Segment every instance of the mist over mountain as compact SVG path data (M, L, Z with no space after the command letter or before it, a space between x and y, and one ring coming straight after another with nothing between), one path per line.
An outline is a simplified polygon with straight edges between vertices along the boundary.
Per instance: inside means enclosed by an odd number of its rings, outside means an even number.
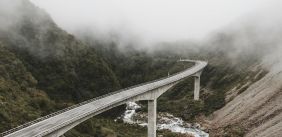
M0 23L6 26L0 28L1 57L0 72L0 89L1 107L0 105L1 132L48 114L76 103L88 99L114 91L121 87L114 73L104 61L96 53L94 49L83 44L74 37L61 29L55 24L45 11L43 11L35 6L30 2L26 0L14 0L12 4L10 1L1 0L1 7L7 7L1 9Z
M193 101L193 79L184 80L158 99L158 112L170 112L186 121L200 123L211 136L232 136L236 137L247 136L278 137L282 135L281 121L282 117L281 109L282 67L281 55L282 51L282 17L279 13L281 8L281 2L273 0L258 10L253 10L262 5L267 1L232 2L228 3L218 0L215 4L223 2L221 7L226 14L216 12L214 17L223 17L219 21L211 22L211 25L200 29L198 25L189 22L199 22L198 18L188 18L188 15L200 15L200 13L192 14L185 10L185 2L179 3L184 5L180 7L181 16L172 21L167 21L180 12L169 11L180 5L173 5L167 10L162 6L171 4L174 2L165 2L161 4L160 12L153 12L161 1L156 1L151 4L140 2L137 5L128 1L130 6L115 6L113 1L100 2L95 1L95 10L85 10L93 17L88 20L88 15L73 20L73 17L83 16L78 10L76 15L63 16L67 15L57 11L64 1L50 1L6 0L0 0L0 128L1 132L68 106L130 86L157 79L180 71L191 66L176 62L180 58L184 58L209 61L209 65L203 72L201 79L201 101ZM65 134L65 136L102 136L145 137L145 128L113 121L123 113L124 105L86 121ZM130 11L136 11L130 15L124 15L139 23L120 23L119 16ZM208 2L203 5L203 17L210 15L208 11L216 8L212 2ZM88 8L71 2L66 11L70 14L76 11L71 8ZM165 131L159 131L158 134L165 136L186 136ZM200 37L204 34L208 37L197 39L190 35L196 35ZM98 4L110 6L106 9L98 8ZM140 9L131 10L138 5L145 6ZM104 20L100 21L104 12L108 13ZM185 15L184 23L176 23ZM164 16L156 20L151 17ZM143 15L146 17L131 17L137 15ZM88 1L89 7L93 6L92 2ZM191 5L201 5L202 1ZM51 8L54 3L60 6ZM147 112L146 107L139 111ZM238 6L243 11L237 12ZM144 107L147 103L140 102ZM112 7L113 11L106 12ZM111 17L118 15L115 20ZM143 10L147 6L149 6L148 10ZM194 8L190 11L199 11ZM225 4L229 9L223 8ZM94 15L98 15L96 21ZM169 12L172 15L166 16ZM144 23L144 26L137 26ZM69 21L69 25L64 23ZM153 21L155 25L150 25ZM191 26L196 28L191 30ZM204 21L212 21L208 19Z
M281 136L281 128L278 127L281 125L281 105L278 105L281 99L280 95L282 86L281 83L282 80L280 75L281 71L281 36L282 32L281 27L281 16L278 14L280 5L274 5L257 13L259 15L253 15L247 16L217 31L207 41L188 41L166 42L161 42L149 50L149 53L153 55L175 55L179 57L183 57L195 59L201 59L209 61L209 66L203 76L204 87L207 88L208 93L212 93L214 98L210 97L205 99L205 104L217 104L212 106L206 105L204 107L206 111L210 108L220 109L214 113L214 117L211 121L212 125L210 136L274 136ZM217 101L212 99L222 99L219 95L224 95L225 104L219 104L223 101ZM169 97L164 101L172 103L166 100L175 100ZM166 108L169 111L175 111L175 109ZM182 117L188 117L182 111ZM176 99L180 100L180 97Z
M118 34L122 37L129 38L124 40L132 41L132 34L136 38L141 39L145 44L140 46L150 46L157 42L167 42L181 40L200 40L207 37L211 33L229 24L247 14L250 14L260 9L266 5L271 5L275 0L250 0L246 1L242 0L233 1L219 0L210 1L200 0L197 1L193 0L180 0L176 2L169 0L164 1L160 0L149 1L149 0L140 1L136 0L126 0L119 2L113 0L97 1L86 0L78 1L57 0L39 1L34 0L33 3L46 10L58 24L61 27L73 34L82 29L89 30L93 30L96 35L102 35L110 33ZM64 3L68 3L68 6L62 6ZM150 45L144 45L147 43Z
M166 10L161 7L172 3L155 1L150 4L143 2L134 3L125 1L124 4L111 1L100 2L84 0L78 3L74 2L70 2L70 6L64 11L59 11L60 7L59 3L63 3L65 1L53 2L42 2L34 1L34 3L48 11L55 20L66 30L80 38L83 37L108 44L115 43L124 50L129 47L148 50L159 48L166 43L182 43L189 46L192 43L190 47L197 46L207 46L212 49L217 49L220 44L222 48L231 47L232 52L229 56L234 58L242 54L254 53L259 54L262 52L271 52L279 46L279 41L281 18L279 11L281 3L277 0L265 1L252 1L244 2L238 1L233 3L229 1L199 2L181 2L173 6L183 5L192 6L203 5L201 11L191 8L178 7L183 12ZM148 29L153 30L156 32L165 32L162 34L158 34L160 37L154 40L148 33L141 32ZM224 43L216 43L220 37L226 37L230 42L223 46ZM185 33L191 33L198 32L202 33L201 39L196 39L192 36ZM177 16L174 18L176 24L168 21L173 19L171 16L161 16L167 13ZM200 21L206 22L211 29L198 29L204 26ZM153 26L154 23L166 27L162 31ZM219 17L222 22L218 24L216 18L210 21L208 15L212 17ZM152 10L156 4L159 4L159 11ZM159 18L151 18L150 12L154 15L159 15ZM83 7L84 9L76 12L75 7ZM137 12L146 6L150 7L142 12ZM149 17L146 21L140 19L145 17ZM145 27L139 24L150 24ZM183 31L177 32L181 27ZM71 14L64 18L67 13ZM194 30L190 27L199 28ZM198 25L192 24L196 21ZM220 8L214 6L218 4ZM88 8L86 8L91 6L95 8ZM196 37L201 34L195 34ZM215 10L210 14L211 10ZM136 6L136 9L131 9ZM220 4L224 5L222 8ZM224 19L229 21L222 21ZM180 22L187 22L184 24ZM131 11L131 13L125 11ZM218 8L218 10L213 9Z

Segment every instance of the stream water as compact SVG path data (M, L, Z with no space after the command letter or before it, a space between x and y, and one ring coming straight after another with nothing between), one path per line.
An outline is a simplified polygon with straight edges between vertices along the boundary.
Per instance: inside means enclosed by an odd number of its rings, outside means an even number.
M209 134L199 129L199 124L191 124L184 121L180 118L176 117L171 114L167 113L160 113L158 114L157 129L160 130L171 130L169 131L174 132L192 135L195 137L209 137ZM137 124L141 126L147 126L146 118L147 120L147 114L145 113L140 113L135 111L139 109L142 107L134 102L128 102L127 105L126 110L124 114L121 118L123 121L123 122L131 124Z

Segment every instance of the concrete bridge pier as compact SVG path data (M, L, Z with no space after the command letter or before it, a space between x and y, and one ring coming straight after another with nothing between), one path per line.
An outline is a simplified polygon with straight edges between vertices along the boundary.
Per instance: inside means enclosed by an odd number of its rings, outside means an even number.
M157 118L157 99L153 99L155 100L148 100L148 128L147 126L148 133L148 137L156 137L157 123L156 124Z
M200 78L201 72L199 72L195 74L194 77L194 100L199 100L200 90Z

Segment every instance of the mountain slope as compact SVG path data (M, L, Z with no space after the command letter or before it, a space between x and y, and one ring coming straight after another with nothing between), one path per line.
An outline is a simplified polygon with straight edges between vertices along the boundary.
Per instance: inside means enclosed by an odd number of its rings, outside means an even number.
M22 124L27 121L29 121L38 117L41 115L45 115L52 111L54 107L54 102L50 100L47 94L43 91L37 88L37 81L32 75L26 68L22 62L12 53L5 49L0 42L0 120L1 122L0 131L4 131L17 125Z
M21 16L15 15L8 19L12 22L18 22L15 24L8 27L10 28L3 28L0 34L0 41L12 52L18 56L23 61L27 68L34 76L38 81L38 86L49 94L52 99L61 100L80 101L110 92L119 88L119 84L113 72L103 60L98 56L93 48L85 45L78 41L71 35L60 29L56 25L47 14L34 6L29 1L23 0L17 0L18 6L16 9L20 12ZM10 14L17 14L19 13L13 12Z
M262 61L266 51L269 52L273 47L266 50L260 45L266 45L273 42L262 38L257 39L253 33L247 38L242 33L220 34L213 40L206 43L202 46L184 43L189 48L177 47L176 43L167 44L171 47L148 54L144 51L131 51L123 53L115 49L118 44L110 41L110 46L103 43L94 43L91 36L89 41L82 39L84 44L71 35L59 28L45 12L35 6L27 0L14 0L12 4L9 0L1 0L0 5L0 44L0 132L20 124L51 112L88 99L128 86L155 79L180 70L187 66L174 62L181 57L205 60L209 61L209 65L202 75L201 101L192 101L193 93L192 79L182 82L160 98L158 107L160 111L169 111L187 120L195 120L202 115L208 115L217 110L212 121L211 136L280 136L281 129L281 75L279 69L269 71L264 68ZM108 136L103 132L109 132L114 136L126 134L118 126L127 127L120 123L103 123L109 120L90 119L66 134L72 136ZM128 136L144 135L144 129L137 129L138 133L128 133ZM242 45L246 47L240 50ZM121 113L110 113L115 115ZM278 39L282 35L277 35ZM241 29L245 31L250 29Z
M234 44L236 45L233 51L238 51L233 53L236 62L242 63L241 57L245 59L256 66L250 66L249 70L259 70L256 75L251 77L255 78L261 74L262 77L259 81L251 81L247 87L243 88L235 88L227 91L227 97L230 101L222 108L214 113L214 117L211 122L213 131L213 136L229 136L227 135L254 137L274 137L282 136L281 132L282 128L281 116L282 110L281 99L282 77L281 73L282 69L281 64L281 38L282 30L280 26L282 21L280 17L272 13L273 17L266 16L263 18L256 19L255 21L249 21L244 24L240 24L236 27L232 31L228 30L229 35L234 41L230 44L230 42L225 43L228 45ZM256 63L249 59L248 56L256 60ZM265 24L265 21L271 21L271 22ZM250 78L250 75L246 76Z
M13 2L6 0L0 0L0 13L0 53L0 92L0 122L0 132L2 132L16 126L63 108L76 103L114 91L121 87L115 75L108 65L102 58L97 55L95 49L83 44L71 35L59 28L45 12L35 6L27 0L13 0Z
M236 125L241 127L247 133L246 136L251 137L265 137L282 136L282 129L281 127L282 123L281 118L282 120L282 107L281 103L282 99L282 93L281 91L282 87L281 82L282 76L281 71L276 71L267 74L267 75L257 82L249 87L246 91L239 95L221 109L215 113L215 117L213 121L214 127L219 128L226 127L229 125Z

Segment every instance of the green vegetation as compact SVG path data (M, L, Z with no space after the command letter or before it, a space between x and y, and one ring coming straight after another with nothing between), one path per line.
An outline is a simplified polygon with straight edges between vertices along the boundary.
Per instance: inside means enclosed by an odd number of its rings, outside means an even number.
M32 4L25 0L19 8L23 10L21 14L25 18L16 19L10 18L16 20L20 23L7 29L11 31L0 31L1 36L0 39L1 44L0 49L0 126L0 132L4 131L53 112L79 102L111 92L120 88L120 85L115 75L106 62L96 54L95 49L83 44L67 33L56 26L46 14L32 5ZM121 109L114 114L119 116Z
M134 136L139 137L146 137L147 133L146 132L147 129L136 125L132 125L126 124L119 122L114 122L114 120L110 119L106 119L102 117L97 116L81 124L69 132L67 132L65 136L72 137L82 136L85 137L130 137ZM86 134L80 134L82 133L88 133Z
M184 64L175 62L181 57L184 58L208 60L209 64L207 68L204 71L201 78L201 101L193 101L193 78L190 78L178 84L159 98L158 103L158 111L173 113L176 116L182 117L185 120L190 121L194 121L196 117L202 114L208 116L225 105L226 101L226 92L234 88L240 89L237 95L241 93L252 83L260 79L267 73L261 68L257 67L259 60L255 55L243 56L247 58L237 58L242 62L234 62L229 56L230 48L211 48L218 50L194 49L189 49L179 46L181 51L174 51L179 48L173 42L172 45L167 44L170 48L166 47L161 50L154 51L154 53L150 54L144 51L131 50L127 51L122 51L113 43L108 45L103 43L102 44L87 38L81 38L87 45L91 45L96 48L98 53L110 66L115 73L123 87L125 87L158 78L167 75L167 72L173 73L184 69L191 66L191 64ZM225 42L217 41L218 45L221 46ZM146 104L145 106L142 111L147 111ZM141 102L145 104L147 102Z
M37 81L27 69L19 59L17 59L15 55L6 49L0 44L0 94L0 131L3 131L9 129L25 122L33 120L41 115L45 115L54 110L55 106L54 102L49 99L45 92L37 88Z
M198 50L181 48L174 44L170 46L175 49L166 48L155 51L151 54L146 52L132 49L125 52L120 50L115 42L108 44L81 38L81 41L57 27L46 13L35 7L27 1L20 7L23 17L18 20L19 24L7 29L10 31L0 31L0 132L4 131L47 114L85 100L105 94L116 90L122 88L163 77L175 73L193 65L176 62L180 57L194 59L209 60L209 65L203 73L201 84L202 89L201 94L201 101L193 101L193 79L188 79L180 83L166 93L159 99L158 106L159 111L170 112L177 116L189 121L195 120L195 117L201 114L208 115L225 105L226 99L226 92L234 88L240 89L237 94L242 93L249 86L248 82L252 83L258 80L266 74L261 68L253 70L253 66L259 64L259 59L254 55L247 56L246 58L236 58L240 61L234 62L228 55L230 49L224 48L213 48L218 50L207 50L199 48ZM65 136L124 137L142 137L146 136L146 129L135 125L129 125L113 121L113 118L122 113L124 107L122 106L86 121L69 132ZM228 133L240 136L245 133L237 126L228 128ZM183 137L184 135L175 134L165 131L158 132L167 137ZM226 41L221 41L214 42L220 45L226 44Z
M225 137L240 137L244 136L245 132L246 134L246 129L243 128L243 126L237 125L229 125L224 128L224 132L222 136Z

